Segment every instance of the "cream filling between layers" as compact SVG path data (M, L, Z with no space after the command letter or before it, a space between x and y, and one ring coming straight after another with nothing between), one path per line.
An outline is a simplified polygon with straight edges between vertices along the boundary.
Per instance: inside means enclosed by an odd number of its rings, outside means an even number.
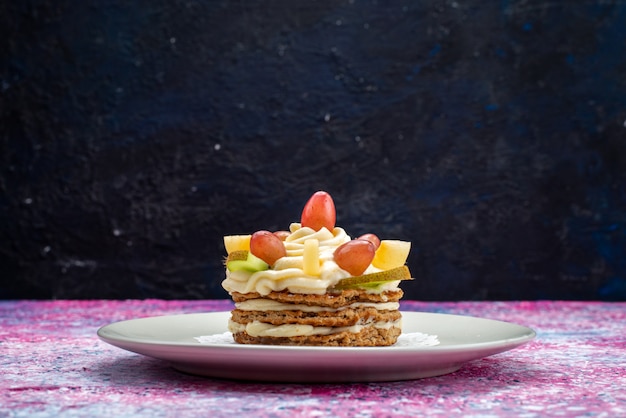
M378 310L394 311L399 309L400 304L397 302L371 303L367 302L358 302L338 308L325 307L319 306L312 306L301 304L294 304L284 303L268 299L254 299L241 302L235 304L236 308L245 311L282 311L287 310L292 311L294 310L308 312L339 312L348 309L367 308L372 307Z
M345 327L319 327L308 325L293 324L275 325L254 321L247 324L242 324L229 320L229 330L234 334L240 332L244 332L253 337L282 337L287 338L301 336L324 335L329 335L344 332L358 333L368 327L372 327L382 329L401 328L401 320L389 322L378 322L367 324L361 324Z

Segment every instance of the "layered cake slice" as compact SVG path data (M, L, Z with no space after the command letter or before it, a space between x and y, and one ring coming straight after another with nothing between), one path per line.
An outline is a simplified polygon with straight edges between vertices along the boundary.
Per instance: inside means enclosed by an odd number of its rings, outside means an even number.
M398 304L404 292L397 286L403 280L411 280L411 275L405 263L410 249L410 242L395 240L380 240L375 234L366 234L352 240L343 229L335 225L336 217L334 202L327 192L316 192L304 206L300 223L292 223L287 231L258 231L250 235L234 235L224 237L226 252L226 278L222 284L236 303L228 325L236 342L244 344L312 345L317 346L386 346L394 344L401 332L401 315Z

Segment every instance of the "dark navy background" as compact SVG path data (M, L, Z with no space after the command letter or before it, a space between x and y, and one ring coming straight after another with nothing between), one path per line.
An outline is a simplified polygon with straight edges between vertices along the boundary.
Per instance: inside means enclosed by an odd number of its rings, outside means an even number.
M102 1L5 1L0 7L0 150L0 298L223 298L222 235L284 228L298 219L304 203L316 189L332 193L338 210L338 224L354 236L367 232L414 243L408 264L417 280L405 284L406 298L428 300L475 299L626 299L626 3L619 1L359 1Z

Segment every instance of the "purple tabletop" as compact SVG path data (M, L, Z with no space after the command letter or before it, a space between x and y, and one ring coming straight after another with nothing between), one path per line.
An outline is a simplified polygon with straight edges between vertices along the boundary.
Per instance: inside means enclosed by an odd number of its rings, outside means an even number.
M457 314L507 321L533 328L537 333L536 339L518 348L468 363L456 372L443 376L400 382L336 384L295 384L229 381L183 374L171 368L166 362L125 351L101 341L96 334L98 327L122 320L170 314L227 311L232 307L231 301L171 301L151 300L107 301L0 301L0 356L2 367L0 382L0 416L56 417L139 416L153 417L172 416L342 417L427 416L514 416L535 417L558 416L626 416L626 303L574 302L478 302L434 303L403 301L401 310Z

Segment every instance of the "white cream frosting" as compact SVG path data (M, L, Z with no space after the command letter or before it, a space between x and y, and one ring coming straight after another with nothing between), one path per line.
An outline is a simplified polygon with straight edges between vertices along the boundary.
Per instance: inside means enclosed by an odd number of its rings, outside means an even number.
M367 324L360 324L344 327L320 327L308 325L293 324L275 325L254 321L247 324L240 324L231 320L229 323L229 331L235 333L244 331L249 335L253 337L287 337L319 335L328 335L343 332L357 333L367 327L372 327L380 329L389 329L394 327L401 328L401 320L390 322L378 322Z
M256 292L262 295L266 295L272 292L287 290L292 293L307 294L325 294L327 290L335 285L342 279L350 277L349 273L339 267L334 260L334 251L338 247L351 239L341 227L335 227L332 232L323 227L318 232L308 227L303 227L298 223L291 223L290 228L290 234L284 241L287 255L277 260L271 269L257 272L237 271L232 272L226 269L226 278L222 283L223 288L229 292L248 293ZM319 243L320 276L313 276L305 274L303 270L303 255L304 242L308 239L317 239ZM368 292L375 293L396 289L399 281L387 283L376 289L368 289ZM382 271L370 265L363 274Z

